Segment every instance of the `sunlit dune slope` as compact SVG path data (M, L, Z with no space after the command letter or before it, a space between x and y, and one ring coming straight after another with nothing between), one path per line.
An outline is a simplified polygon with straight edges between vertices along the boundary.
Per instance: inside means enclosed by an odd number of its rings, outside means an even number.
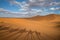
M45 33L53 37L59 35L59 28L54 27L58 24L54 24L57 22L60 22L60 15L50 14L52 15L42 16L38 16L30 18L0 18L0 22L3 22L15 25L16 26L11 27L14 28L26 28L28 30L37 31L43 33Z

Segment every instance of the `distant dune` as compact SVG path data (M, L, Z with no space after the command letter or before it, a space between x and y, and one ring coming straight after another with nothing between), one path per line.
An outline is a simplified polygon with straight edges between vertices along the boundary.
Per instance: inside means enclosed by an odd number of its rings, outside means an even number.
M44 16L36 16L31 18L27 18L27 19L32 20L40 21L41 20L51 20L49 21L53 20L58 19L60 20L60 15L52 14Z
M15 28L16 29L16 28L19 28L19 29L22 28L23 29L23 28L26 28L26 30L32 30L32 31L37 31L38 32L44 33L56 39L58 39L58 37L60 35L59 29L60 30L60 27L59 28L56 28L57 25L60 25L60 24L57 24L60 23L60 15L52 14L46 16L36 16L31 18L0 18L0 22L4 22L7 27L7 25L13 25L12 28ZM57 23L57 22L59 22ZM1 25L1 24L0 24ZM43 34L42 34L43 35Z

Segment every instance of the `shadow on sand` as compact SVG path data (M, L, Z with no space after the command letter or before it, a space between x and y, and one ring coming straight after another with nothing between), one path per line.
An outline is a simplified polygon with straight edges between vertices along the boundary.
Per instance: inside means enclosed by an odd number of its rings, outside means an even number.
M43 36L41 35L41 32L33 31L32 30L28 30L28 31L24 28L24 29L14 29L10 27L6 27L3 25L4 22L0 22L0 24L2 24L2 25L0 25L0 40L60 40L58 36L58 39L53 38L46 34L44 32L43 35L45 35L45 36ZM56 24L60 24L60 22L57 22ZM60 25L56 26L60 28ZM18 36L17 34L19 34ZM1 36L2 34L3 36ZM7 33L7 32L9 32ZM3 32L2 32L3 31ZM24 34L25 34L25 35ZM17 35L17 36L16 35ZM16 36L16 37L15 36ZM13 37L13 38L12 37ZM12 38L12 39L11 39Z

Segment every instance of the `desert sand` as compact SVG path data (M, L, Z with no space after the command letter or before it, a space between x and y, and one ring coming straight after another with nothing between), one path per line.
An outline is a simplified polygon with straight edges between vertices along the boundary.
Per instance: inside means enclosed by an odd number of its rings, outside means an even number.
M40 38L40 39L37 38L37 39L28 39L28 40L59 40L59 36L60 36L60 26L57 25L60 25L60 15L52 14L51 15L47 15L47 16L36 16L31 18L0 18L0 25L4 25L5 27L9 27L14 29L26 29L27 31L30 31L31 30L33 33L34 31L39 32L41 34L41 36L43 36L43 38ZM13 40L13 39L15 36L10 39L10 38L6 39L6 40ZM5 39L2 39L3 37L0 36L0 38L1 40L5 40ZM18 38L16 40L22 40L22 39ZM2 32L0 29L0 33ZM23 39L23 40L27 40L27 39ZM2 34L0 34L1 36ZM3 35L5 35L4 33ZM20 35L18 34L18 35ZM34 35L34 34L33 34ZM16 35L17 36L17 35ZM44 38L45 38L45 39Z

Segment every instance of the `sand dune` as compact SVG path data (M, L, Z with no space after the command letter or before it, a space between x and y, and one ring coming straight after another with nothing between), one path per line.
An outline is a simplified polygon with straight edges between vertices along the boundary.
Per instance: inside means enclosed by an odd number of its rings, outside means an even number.
M60 31L60 26L58 28L58 25L60 25L59 23L60 23L60 15L52 14L51 15L43 16L37 16L30 18L0 18L0 22L5 22L0 24L1 25L2 25L13 28L14 29L24 29L24 28L29 31L31 30L32 31L36 31L41 33L41 35L45 37L45 36L47 36L42 34L46 34L50 36L49 38L48 37L47 40L48 40L49 40L49 39L50 37L54 38L55 39L50 39L51 40L59 40L59 36L60 34L59 29ZM44 39L42 40L46 40L46 39ZM19 40L19 39L18 38L18 40ZM31 40L31 39L30 38L30 40Z

